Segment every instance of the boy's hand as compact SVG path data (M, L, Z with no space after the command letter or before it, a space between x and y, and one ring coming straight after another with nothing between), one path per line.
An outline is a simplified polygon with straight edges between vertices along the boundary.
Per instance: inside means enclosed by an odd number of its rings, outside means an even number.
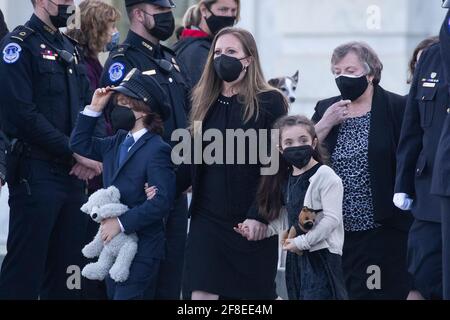
M93 111L98 112L102 112L114 92L113 90L112 92L112 87L109 86L105 88L100 88L96 90L93 96L91 104L89 108Z
M112 218L102 221L101 226L101 237L105 244L107 244L116 236L121 233L121 229L117 218Z

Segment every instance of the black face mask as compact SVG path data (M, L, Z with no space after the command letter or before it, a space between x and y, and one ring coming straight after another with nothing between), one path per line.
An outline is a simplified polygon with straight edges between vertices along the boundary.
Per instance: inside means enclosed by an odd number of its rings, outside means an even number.
M152 15L144 11L143 12L147 15L153 16L155 24L153 28L149 29L146 27L149 33L158 39L164 41L170 38L174 32L175 28L175 20L172 12L161 13Z
M226 82L232 82L238 79L244 67L240 61L247 58L238 59L234 57L229 56L222 54L222 55L214 59L214 66L216 73L220 79Z
M314 150L311 145L304 145L306 146L291 147L284 149L283 154L282 154L284 159L291 165L297 167L295 168L301 169L308 165L313 155Z
M215 35L221 30L227 27L229 27L234 26L234 25L236 21L236 17L230 16L220 16L214 15L214 13L208 8L209 12L210 11L211 15L210 17L205 19L208 26L208 27L213 35Z
M133 112L130 108L116 104L113 109L111 115L111 121L114 132L115 132L119 130L131 131L134 127L137 120Z
M355 78L343 75L337 77L335 81L341 93L343 100L349 100L354 101L361 97L367 89L369 85L369 83L365 75Z
M49 0L53 5L57 6L58 10L58 14L55 16L52 15L46 10L49 15L50 20L55 28L60 28L67 27L68 19L70 18L71 14L72 13L68 13L70 6L71 5L65 5L57 4L50 0Z

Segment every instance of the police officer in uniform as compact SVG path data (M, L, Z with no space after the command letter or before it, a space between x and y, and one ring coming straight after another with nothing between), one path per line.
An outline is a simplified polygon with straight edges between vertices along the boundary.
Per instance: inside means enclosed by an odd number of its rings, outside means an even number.
M165 128L163 138L172 146L176 145L171 140L171 135L174 130L187 127L187 117L190 107L189 95L190 89L189 80L184 77L173 51L160 44L160 41L165 41L174 33L175 23L172 10L175 6L171 0L125 0L128 15L131 23L130 30L124 43L111 52L104 69L101 82L102 87L120 84L126 74L134 68L144 71L155 76L157 80L166 92L170 100L172 115L165 123ZM185 244L187 233L187 200L185 194L177 200L166 222L167 253L166 258L161 265L158 285L156 299L179 299L180 297Z
M2 129L11 141L11 147L7 155L7 180L10 190L10 221L6 255L0 275L0 299L78 299L82 297L79 285L80 279L79 269L82 265L81 249L85 228L85 216L79 210L85 201L83 180L100 173L102 165L72 153L69 148L69 138L79 111L90 101L89 84L84 66L79 64L80 58L73 41L62 34L58 29L67 25L73 1L65 0L32 0L34 14L26 24L17 28L3 39L0 50L0 86L5 94L0 95L0 116Z
M413 279L413 288L415 292L410 294L410 299L442 299L442 249L441 226L441 209L438 197L431 194L432 178L435 171L434 164L439 139L447 112L449 102L448 91L448 86L445 75L441 46L438 42L422 53L416 69L405 112L399 145L397 153L397 170L394 202L397 207L406 211L410 209L414 217L414 221L409 233L408 242L408 270Z
M434 170L431 193L440 197L441 205L442 240L443 278L443 295L445 300L450 300L450 90L450 10L449 10L442 26L440 34L440 44L439 48L440 52L439 58L424 61L427 65L435 63L442 67L443 73L442 81L446 89L438 93L436 99L442 97L444 103L441 107L445 109L445 116L442 116L444 122L441 135L437 149L436 157L434 165ZM443 8L450 8L450 0L443 1Z

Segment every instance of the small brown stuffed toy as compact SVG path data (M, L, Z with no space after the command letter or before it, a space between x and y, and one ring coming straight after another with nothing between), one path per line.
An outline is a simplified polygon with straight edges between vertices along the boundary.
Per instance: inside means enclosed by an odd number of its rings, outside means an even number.
M314 210L307 207L303 207L303 208L299 214L299 221L298 225L292 226L290 230L285 231L282 235L282 240L281 242L283 246L287 239L293 239L300 235L305 234L311 230L314 226L316 218L317 218L317 214L323 211L322 209L318 210ZM296 249L295 253L300 256L303 255L303 251Z

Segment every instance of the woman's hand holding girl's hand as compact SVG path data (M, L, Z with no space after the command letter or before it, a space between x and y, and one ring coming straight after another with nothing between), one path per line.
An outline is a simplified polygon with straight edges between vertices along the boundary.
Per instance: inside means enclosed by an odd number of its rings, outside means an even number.
M267 236L267 225L256 220L251 219L247 219L242 223L238 225L238 228L234 228L235 231L245 237L250 241L259 241L265 239Z
M234 231L238 233L245 238L247 238L248 240L249 234L249 228L241 223L239 223L237 227L234 227Z
M90 107L91 110L97 112L102 112L105 107L107 104L114 91L111 89L114 88L109 86L105 88L100 88L96 90L93 96L92 101Z

